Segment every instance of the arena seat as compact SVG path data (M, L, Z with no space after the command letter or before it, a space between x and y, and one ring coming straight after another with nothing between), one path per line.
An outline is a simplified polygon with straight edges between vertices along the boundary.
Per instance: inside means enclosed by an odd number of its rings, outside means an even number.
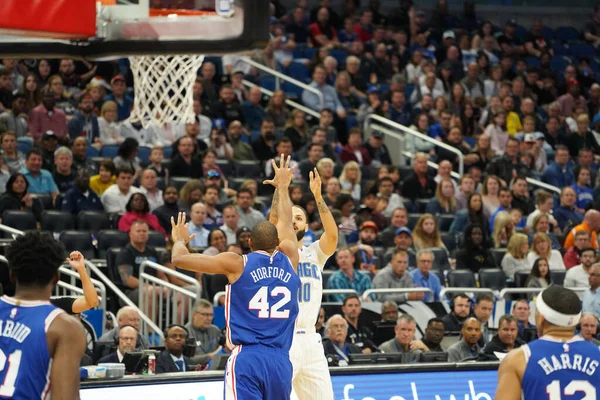
M449 252L453 252L452 251L457 249L457 241L455 233L443 232L441 234L441 239L444 244Z
M158 248L159 247L166 247L166 240L164 234L158 231L151 231L153 230L149 231L148 240L148 245L152 247Z
M563 285L564 283L565 278L566 274L566 271L551 271L552 282L557 285Z
M105 212L99 211L81 211L77 216L77 229L80 230L92 232L93 234L101 230L105 229L109 229L110 223L108 216Z
M44 210L50 210L54 209L54 203L52 197L48 194L36 194L35 197L37 197L41 202L44 208Z
M216 164L220 169L225 176L227 178L228 178L233 175L234 171L234 167L229 160L223 159L216 159Z
M506 277L502 269L496 268L485 268L479 270L479 286L484 288L488 288L496 290L500 290L506 287Z
M454 270L449 272L447 276L448 282L448 287L460 287L467 288L472 287L470 288L476 287L476 282L475 277L473 272L469 270Z
M176 187L178 191L191 179L188 177L170 177L169 180L169 185L172 185Z
M145 146L140 146L138 149L138 153L137 157L143 162L143 166L149 162L149 159L151 151L151 147Z
M416 212L421 213L425 213L426 211L427 204L429 203L431 199L416 199L415 204L416 208Z
M446 279L445 275L443 271L438 269L432 269L431 272L432 273L436 275L439 279L442 286L445 286L446 284Z
M37 225L35 216L31 212L27 211L13 210L8 210L3 212L2 217L2 224L22 231L33 230L37 229ZM4 237L12 237L12 235L3 232Z
M118 254L122 248L112 247L107 250L106 256L108 275L111 280L118 288L122 290L124 289L124 285L121 278L118 270L118 266L116 264L116 259Z
M117 155L119 147L119 145L114 144L112 145L107 145L103 146L100 152L100 156L106 158L114 159Z
M51 210L46 210L42 212L41 219L41 230L48 231L56 233L61 232L67 230L75 230L75 222L73 216L70 212L65 211Z
M108 249L112 247L124 247L129 241L128 233L115 230L102 230L98 232L97 239L97 258L106 258Z
M165 190L166 186L166 179L162 177L157 177L157 188L163 191Z
M500 266L503 258L507 251L507 249L505 248L501 248L497 249L490 249L491 252L494 257L494 259L496 263L496 265Z
M440 232L448 232L453 221L454 221L455 215L453 214L441 214L439 215L438 215L436 219L437 219L438 228Z
M235 175L238 177L253 178L257 178L263 175L261 168L261 163L258 161L235 161Z
M408 218L407 227L412 231L413 231L417 222L421 216L421 214L413 213L409 213L407 217Z
M515 286L520 288L525 287L525 284L527 279L529 275L529 272L520 271L515 273L514 280Z
M579 40L581 35L574 27L570 26L562 26L556 28L554 32L554 36L557 41L565 42Z
M72 230L67 230L62 232L59 237L59 241L63 244L68 252L74 251L76 250L81 252L86 259L91 259L95 258L95 250L93 245L92 238L91 234L88 232Z

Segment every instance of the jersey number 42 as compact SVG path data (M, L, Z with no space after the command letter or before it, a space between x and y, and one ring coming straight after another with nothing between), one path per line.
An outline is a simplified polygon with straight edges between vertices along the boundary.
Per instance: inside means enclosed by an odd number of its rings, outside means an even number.
M269 287L263 285L256 293L249 302L248 307L251 310L258 310L258 318L268 318L285 319L289 318L290 310L281 310L285 305L291 301L291 291L286 287L282 286L278 286L272 289L269 294ZM271 306L269 300L273 301L282 296L282 298Z

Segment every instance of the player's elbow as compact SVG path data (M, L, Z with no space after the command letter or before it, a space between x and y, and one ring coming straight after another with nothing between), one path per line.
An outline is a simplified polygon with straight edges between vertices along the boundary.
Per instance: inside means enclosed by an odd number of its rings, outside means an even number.
M90 309L96 308L99 304L99 299L97 295L92 299L88 300L87 303Z

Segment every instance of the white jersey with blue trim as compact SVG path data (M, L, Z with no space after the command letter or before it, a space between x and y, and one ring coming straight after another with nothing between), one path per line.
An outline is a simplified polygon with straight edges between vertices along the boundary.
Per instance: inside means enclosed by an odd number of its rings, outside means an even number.
M298 267L298 275L301 281L301 285L298 293L299 311L296 329L307 329L314 328L318 318L320 309L323 292L323 285L322 274L325 264L329 257L320 248L320 241L317 240L309 246L303 246L299 251L300 260Z

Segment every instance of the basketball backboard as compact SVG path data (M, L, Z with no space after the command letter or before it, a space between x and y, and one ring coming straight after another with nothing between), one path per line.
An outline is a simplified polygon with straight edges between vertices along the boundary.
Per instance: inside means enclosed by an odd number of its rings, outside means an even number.
M197 54L214 55L248 51L265 46L268 40L269 0L100 0L78 0L75 8L72 0L59 0L35 2L24 8L21 0L2 0L3 10L0 17L0 52L4 56L11 56L37 58L46 57L64 57L94 59L134 55L179 54Z

